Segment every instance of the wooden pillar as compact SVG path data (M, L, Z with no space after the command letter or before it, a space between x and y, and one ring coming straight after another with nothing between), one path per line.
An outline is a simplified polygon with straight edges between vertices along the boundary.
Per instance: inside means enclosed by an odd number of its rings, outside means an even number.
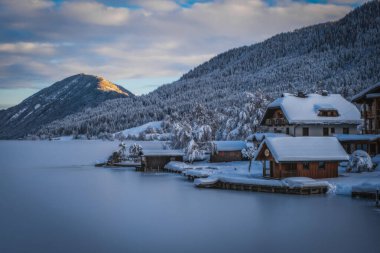
M263 160L263 177L266 177L266 160Z

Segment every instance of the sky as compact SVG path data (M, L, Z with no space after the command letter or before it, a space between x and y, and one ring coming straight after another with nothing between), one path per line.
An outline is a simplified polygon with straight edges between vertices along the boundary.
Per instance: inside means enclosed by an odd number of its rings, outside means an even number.
M203 0L0 0L0 109L10 107L43 88L74 74L83 73L101 76L124 87L137 95L146 94L159 86L176 80L193 68L220 53L232 48L257 43L281 32L285 32L313 24L337 20L365 1L361 0Z

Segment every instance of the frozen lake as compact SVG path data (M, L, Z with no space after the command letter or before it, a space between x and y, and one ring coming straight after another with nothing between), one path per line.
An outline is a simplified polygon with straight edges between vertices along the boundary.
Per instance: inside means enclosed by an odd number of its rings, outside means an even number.
M333 196L296 196L275 194L199 189L179 175L167 174L142 174L131 170L96 168L91 165L97 160L102 160L117 146L118 142L86 141L56 141L52 142L0 141L0 252L8 253L19 252L92 252L181 252L293 252L335 252L357 252L376 253L380 252L380 211L374 209L373 202L353 200L349 197ZM152 144L158 148L161 144Z

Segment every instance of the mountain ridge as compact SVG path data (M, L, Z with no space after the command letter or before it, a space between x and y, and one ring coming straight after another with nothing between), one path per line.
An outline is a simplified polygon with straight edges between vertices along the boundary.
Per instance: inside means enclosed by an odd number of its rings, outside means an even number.
M87 75L82 73L68 77L49 86L30 96L17 105L9 108L0 112L0 138L18 138L23 137L29 132L33 132L43 125L63 118L70 114L76 113L86 108L94 107L107 100L111 99L135 96L127 90L99 76Z

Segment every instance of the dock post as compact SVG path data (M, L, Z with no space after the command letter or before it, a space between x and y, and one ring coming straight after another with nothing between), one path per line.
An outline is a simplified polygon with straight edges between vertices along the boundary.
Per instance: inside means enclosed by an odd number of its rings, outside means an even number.
M380 207L379 202L379 196L380 198L379 194L379 190L376 190L376 207Z

